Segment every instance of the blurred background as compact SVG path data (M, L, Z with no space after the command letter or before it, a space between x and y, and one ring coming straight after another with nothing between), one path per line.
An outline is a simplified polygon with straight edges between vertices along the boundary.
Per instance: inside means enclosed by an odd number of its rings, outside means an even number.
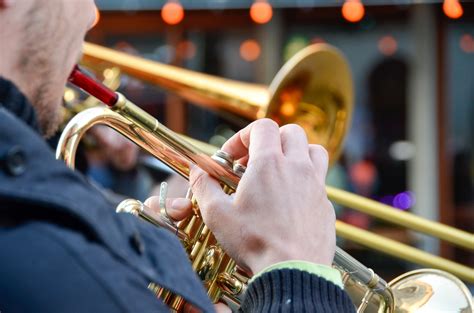
M330 170L327 183L368 197L406 211L472 232L474 228L474 2L453 0L437 1L381 0L270 0L266 1L236 0L95 0L100 11L97 23L87 36L88 41L164 63L241 81L268 85L286 60L310 43L328 43L340 49L348 59L352 72L355 91L355 108L351 126L342 155ZM243 118L219 115L185 101L152 85L121 74L119 90L172 129L218 146L249 122ZM336 206L338 217L347 222L474 267L474 255L438 241L376 220L348 208ZM415 266L347 242L340 242L344 249L381 274L387 280ZM153 186L169 174L147 174L148 182L138 197L142 198L153 192ZM131 185L126 181L122 191L126 194Z

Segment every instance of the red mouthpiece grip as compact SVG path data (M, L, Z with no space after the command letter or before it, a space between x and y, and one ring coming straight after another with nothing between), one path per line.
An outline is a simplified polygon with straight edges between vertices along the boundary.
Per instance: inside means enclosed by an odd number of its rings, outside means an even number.
M114 106L118 99L118 95L112 90L108 88L101 83L88 76L76 65L69 77L69 82L78 87L84 90L84 91L100 100L102 102L110 107Z

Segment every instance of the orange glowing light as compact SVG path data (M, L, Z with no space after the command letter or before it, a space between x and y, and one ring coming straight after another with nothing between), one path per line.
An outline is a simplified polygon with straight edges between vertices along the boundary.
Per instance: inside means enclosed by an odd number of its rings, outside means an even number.
M161 15L164 22L171 25L175 25L179 23L183 20L184 16L184 10L181 4L177 2L167 2L163 7L161 11Z
M378 48L381 53L387 56L389 56L393 55L397 51L398 45L397 41L396 40L393 36L388 35L381 37L378 43Z
M100 12L98 8L96 6L95 9L95 19L92 25L91 26L91 30L94 27L99 23L100 19Z
M474 53L474 38L469 34L463 34L465 35L461 36L460 43L460 48L466 53Z
M445 15L452 19L456 19L460 18L463 14L463 9L459 1L460 0L444 0L443 5L443 10L445 14Z
M264 24L268 22L272 19L273 11L271 6L268 2L264 1L258 1L253 3L250 9L250 15L253 21L260 24Z
M295 114L296 110L294 103L290 102L286 102L281 105L280 110L281 114L287 117L289 117Z
M261 53L261 49L259 44L256 40L250 39L243 41L240 47L240 55L244 60L249 62L254 61L259 57Z
M348 21L353 23L358 22L364 17L365 11L364 5L362 4L360 0L346 0L343 5L342 10L342 14L344 18Z

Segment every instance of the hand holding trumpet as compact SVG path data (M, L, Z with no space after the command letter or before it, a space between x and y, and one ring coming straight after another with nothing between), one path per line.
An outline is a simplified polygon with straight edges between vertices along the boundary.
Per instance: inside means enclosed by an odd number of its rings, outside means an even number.
M228 195L223 192L219 183L198 167L192 169L190 177L191 188L199 204L204 221L230 256L254 274L275 263L290 260L299 260L331 266L335 249L335 216L333 208L326 195L324 186L328 165L328 154L320 145L308 145L306 136L302 128L296 125L286 125L280 128L276 123L268 119L262 119L254 122L230 138L222 149L247 168L234 195ZM191 201L179 198L168 201L167 205L169 217L179 220L191 213ZM157 198L151 197L146 204L159 211ZM267 198L261 195L272 195Z

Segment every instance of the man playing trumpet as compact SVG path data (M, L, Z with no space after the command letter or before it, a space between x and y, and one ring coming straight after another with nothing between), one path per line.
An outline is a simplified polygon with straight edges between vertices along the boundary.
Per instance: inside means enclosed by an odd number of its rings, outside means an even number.
M163 311L168 310L146 287L152 281L180 295L196 308L205 312L214 310L177 239L168 232L144 223L129 215L116 214L107 199L79 174L71 171L55 157L42 139L53 134L59 123L62 94L69 74L79 58L85 34L95 20L95 6L93 0L0 0L0 163L0 311L70 312ZM322 147L308 144L304 131L297 125L278 126L275 122L265 119L253 123L239 132L221 148L247 167L235 194L229 196L222 191L218 182L197 167L191 170L190 185L199 203L204 220L229 255L255 275L246 292L241 309L246 312L301 311L341 312L354 310L349 298L343 290L339 272L330 268L335 252L335 215L324 189L328 162L327 153ZM190 203L183 199L168 202L167 211L171 218L178 220L190 214ZM155 198L150 198L146 204L159 211Z

